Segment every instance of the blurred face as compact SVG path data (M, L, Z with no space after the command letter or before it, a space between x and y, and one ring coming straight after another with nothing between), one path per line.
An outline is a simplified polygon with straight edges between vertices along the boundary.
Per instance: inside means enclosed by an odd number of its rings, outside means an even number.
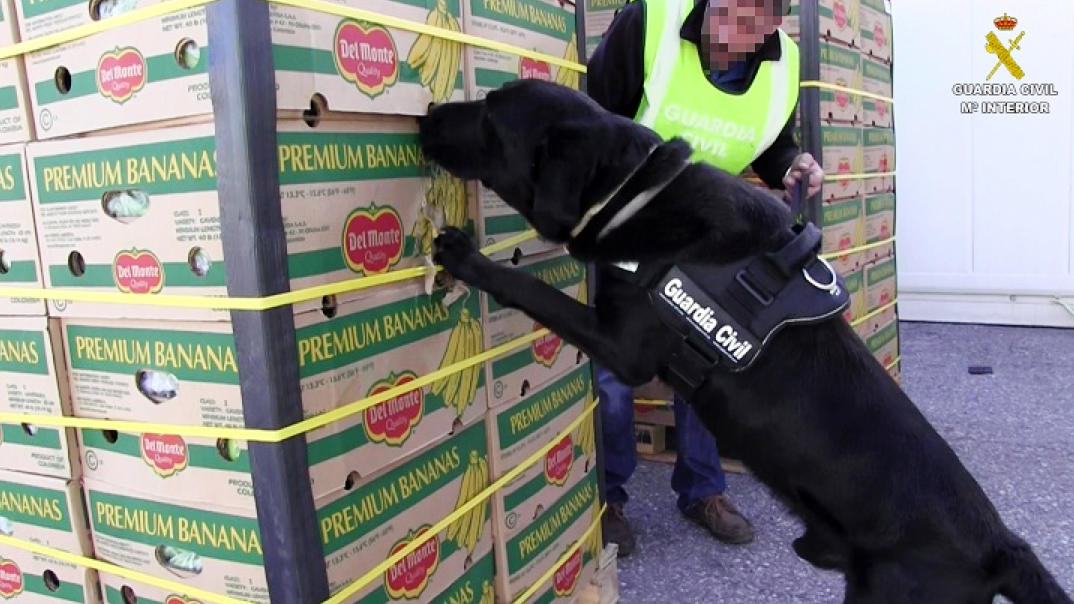
M773 33L782 23L781 11L777 8L778 0L709 0L708 12L703 34L707 36L714 61L724 64L745 59L747 55L756 51L763 43L766 36Z

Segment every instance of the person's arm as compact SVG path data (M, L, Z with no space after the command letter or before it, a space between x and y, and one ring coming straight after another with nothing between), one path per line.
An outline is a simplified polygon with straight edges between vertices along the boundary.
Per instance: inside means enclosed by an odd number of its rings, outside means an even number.
M640 2L629 2L619 10L587 64L587 94L607 111L633 119L641 102L644 79L644 5Z
M759 155L752 165L753 170L769 189L781 190L786 189L783 180L794 161L801 151L794 138L794 132L796 117L796 110L791 115L781 132L771 146Z

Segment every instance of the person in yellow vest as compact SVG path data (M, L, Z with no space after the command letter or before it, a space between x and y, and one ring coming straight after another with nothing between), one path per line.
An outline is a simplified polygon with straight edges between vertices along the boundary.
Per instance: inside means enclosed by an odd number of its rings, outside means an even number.
M791 192L799 181L807 178L809 197L821 189L823 170L810 154L801 152L793 137L799 89L799 51L796 43L780 28L790 0L629 0L616 15L588 63L587 88L589 96L606 109L651 128L666 140L677 135L693 145L695 160L705 161L736 175L751 167L768 188ZM753 540L753 527L728 498L717 445L690 408L677 397L673 400L678 453L670 484L678 496L677 507L688 518L707 528L718 540L736 545ZM633 392L602 367L597 368L605 450L606 498L609 505L602 527L609 540L618 544L620 557L631 554L636 542L623 508L628 499L624 486L637 466L633 426Z

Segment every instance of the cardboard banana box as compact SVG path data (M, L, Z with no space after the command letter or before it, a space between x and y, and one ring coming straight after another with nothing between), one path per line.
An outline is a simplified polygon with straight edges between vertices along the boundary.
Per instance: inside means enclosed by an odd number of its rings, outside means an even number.
M890 255L870 262L864 267L867 304L866 312L871 312L880 308L895 300L897 296L897 267L894 255Z
M860 268L843 274L845 287L850 297L850 304L843 315L844 319L850 323L859 320L866 313L865 309L866 303L865 297L864 278L863 270Z
M860 16L860 0L818 0L819 26L822 41L834 41L844 46L856 49L861 49Z
M151 124L213 115L207 63L208 41L204 6L127 25L26 55L26 67L38 137L48 139L134 126L144 128ZM420 37L412 32L341 18L320 12L270 4L272 48L277 87L277 107L282 111L300 113L314 106L336 112L423 115L431 101L464 100L461 45ZM162 0L42 3L34 0L18 0L19 24L23 39L34 39L154 4ZM461 29L458 0L349 0L352 6L403 19Z
M896 150L894 132L892 128L883 128L863 127L863 166L865 174L877 174L895 171L895 154ZM884 193L890 193L894 191L894 176L875 176L864 180L863 186L865 195L874 195Z
M890 63L892 56L892 19L885 6L884 0L860 0L860 33L862 54L886 63Z
M591 58L595 50L614 19L616 12L626 4L626 0L585 0L584 10L586 45L586 57Z
M463 28L468 34L578 62L578 47L574 4L548 0L462 0ZM477 47L466 47L465 54L467 98L483 99L489 90L497 89L508 81L525 78L553 81L578 89L582 73L533 59ZM477 229L480 245L484 246L507 239L530 228L523 218L491 191L474 182L472 186L481 217ZM517 253L528 255L555 249L556 245L534 238L512 249L502 251L491 256L497 260L512 258Z
M821 253L826 254L861 247L865 242L865 214L862 197L823 203L821 209L822 244ZM857 268L861 258L859 253L848 253L829 261L838 273L844 274Z
M104 604L201 604L201 601L181 590L162 589L158 587L129 580L123 577L103 572L99 573L102 595Z
M836 43L820 41L820 64L821 81L855 90L862 90L862 78L861 55L857 50L840 46ZM864 118L862 99L860 95L850 93L845 90L836 90L819 88L821 117L827 124L861 124Z
M509 538L497 533L495 541L497 561L497 594L501 601L513 602L552 569L556 568L550 584L542 585L538 593L544 592L537 601L563 603L572 601L579 588L587 584L592 574L591 562L597 558L601 549L597 472L589 471L582 480L566 491L534 520L524 523L521 530ZM586 531L595 524L596 528L573 556L562 563L560 559L573 544L585 538Z
M34 138L33 124L30 118L30 107L26 85L25 62L21 55L11 58L0 60L0 145L30 141ZM0 0L0 49L19 42L20 38L16 20L14 0Z
M68 320L63 330L76 415L188 425L243 426L243 402L235 343L229 323L178 323L167 325L121 321ZM312 417L368 397L482 352L481 321L477 295L440 291L425 296L421 283L414 281L344 305L330 318L317 311L296 316L298 372L305 416ZM307 434L310 470L315 497L342 489L353 472L365 477L484 417L487 409L483 369L479 366L411 390ZM138 488L193 505L219 504L251 512L255 508L246 442L165 435L82 430L80 440L86 475L97 481Z
M488 406L492 408L515 400L538 388L575 367L588 364L588 358L580 351L552 332L525 347L487 362ZM585 265L571 258L565 251L556 251L525 258L512 268L533 275L572 297L583 301L587 300L586 274ZM501 306L492 297L481 293L486 348L494 347L544 328L521 311Z
M0 535L28 541L77 555L93 556L85 508L78 480L66 480L18 472L0 471ZM19 549L3 546L0 556L0 599L15 604L57 604L61 602L100 603L97 571Z
M881 364L886 368L894 364L900 355L899 340L899 323L896 317L879 328L866 339L866 345Z
M863 173L863 134L861 126L833 125L821 125L822 166L826 175L858 175ZM825 202L859 197L864 191L863 181L860 177L844 180L828 181L824 183L821 193Z
M0 286L11 287L42 288L43 283L30 190L27 181L27 164L24 144L0 146ZM43 316L47 313L43 299L0 297L0 316L27 315Z
M47 287L144 295L169 294L226 297L228 260L223 254L214 125L208 124L31 144L28 149L37 233ZM283 217L287 246L291 290L340 282L426 264L435 233L421 208L425 199L452 224L471 231L468 200L461 182L440 171L431 172L418 144L416 124L411 118L363 116L347 122L325 121L312 128L303 121L280 121L277 143ZM49 312L65 318L123 318L129 320L230 320L227 310L168 308L56 300L49 303ZM319 298L295 305L296 313L323 307ZM364 294L358 291L337 296L340 303Z
M864 91L890 99L893 95L893 87L891 66L868 56L862 56L862 85ZM892 107L891 102L870 97L863 97L864 125L876 128L889 128L893 126Z
M59 321L42 317L0 317L0 383L5 385L0 397L0 412L52 416L71 415L72 411ZM34 425L29 423L11 424L0 424L0 469L11 470L70 480L78 475L78 451L73 429Z
M489 411L490 447L490 465L493 479L497 479L530 458L534 453L560 435L585 409L593 399L592 371L587 364L577 367L512 403L496 407ZM586 470L595 460L595 440L583 440L577 443L585 455ZM592 413L581 425L590 425L590 430L580 432L588 437L592 434Z
M482 421L438 442L414 456L398 462L371 476L356 479L350 489L340 488L318 504L318 522L327 562L330 591L335 594L476 496L490 484L486 427ZM491 501L485 500L384 573L383 578L373 581L346 602L368 604L403 600L427 602L458 588L458 580L478 565L480 574L470 587L472 602L485 602L488 597L475 589L490 579L488 563L493 549Z
M895 225L896 197L894 193L884 193L875 195L869 195L865 196L866 214L866 242L871 243L883 241L895 236ZM874 252L872 248L866 252ZM881 248L873 248L877 250Z

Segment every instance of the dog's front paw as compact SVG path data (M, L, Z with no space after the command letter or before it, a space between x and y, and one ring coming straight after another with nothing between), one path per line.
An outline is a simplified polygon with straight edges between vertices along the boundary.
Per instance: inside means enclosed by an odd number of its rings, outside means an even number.
M442 265L449 274L458 279L469 282L474 274L474 268L480 259L484 258L471 238L458 228L449 226L444 228L434 240L434 247L433 262Z

